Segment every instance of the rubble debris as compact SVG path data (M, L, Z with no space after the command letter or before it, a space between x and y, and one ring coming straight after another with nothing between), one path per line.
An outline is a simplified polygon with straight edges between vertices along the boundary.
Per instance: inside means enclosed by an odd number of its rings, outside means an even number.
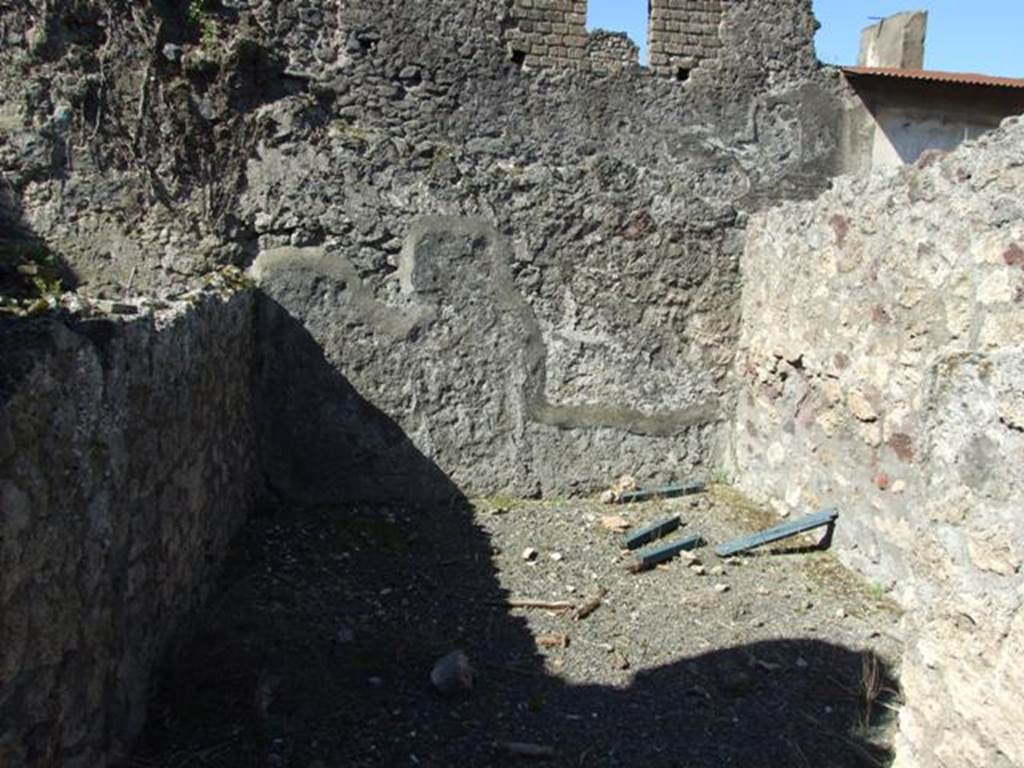
M601 523L603 527L614 532L621 533L627 531L633 525L623 517L618 515L610 515L601 518Z
M720 557L725 557L746 551L808 531L828 525L828 530L821 544L821 548L827 548L831 541L832 532L838 516L838 511L834 509L827 509L820 512L792 521L781 524L758 533L743 537L716 547L714 551Z
M627 537L623 542L623 548L631 550L637 549L650 542L663 537L679 528L683 522L678 514L668 518L660 520L645 527Z
M615 503L619 501L623 494L637 490L639 487L635 479L629 475L623 475L607 490L602 493L600 497L601 502L607 504Z
M523 552L521 556L523 560L528 562L532 561L536 559L538 555L538 551L532 547L527 547Z
M672 559L682 551L694 549L704 545L705 541L698 533L694 535L643 550L637 553L636 560L629 568L630 572L637 573L647 570L662 562Z
M547 746L527 743L517 742L495 741L493 745L495 749L515 756L542 759L553 759L558 757L558 753L554 748Z
M431 682L436 690L444 695L451 695L462 690L472 690L475 673L466 654L460 649L445 656L437 661L430 675Z
M596 593L578 608L574 617L577 621L585 619L600 607L604 598L607 594L607 590L603 587L599 587Z
M536 642L539 648L568 648L570 644L570 635L563 633L552 633L554 634L540 635L536 637Z
M781 558L743 558L742 568L714 557L711 547L683 551L659 570L631 576L624 570L639 550L622 555L618 544L629 533L678 511L686 525L648 547L700 532L713 545L773 524L736 527L747 518L746 509L731 509L716 495L707 513L688 513L687 498L657 507L599 507L564 501L549 513L546 501L518 515L494 518L481 509L482 553L495 549L496 584L486 568L481 575L465 541L443 526L425 525L403 572L395 572L393 553L373 545L382 513L375 508L355 513L356 524L321 509L312 521L283 508L274 519L258 521L275 544L273 565L308 588L308 625L288 637L295 647L317 648L343 625L352 626L357 647L332 643L324 650L338 669L320 701L327 707L343 706L346 717L367 727L324 739L316 754L334 756L329 766L344 765L356 738L360 754L375 756L377 764L415 767L407 755L415 752L424 767L450 755L447 724L467 727L455 750L475 758L474 764L507 768L601 766L623 741L606 730L626 726L638 733L664 713L665 697L625 697L612 705L616 692L644 689L645 670L659 670L675 698L667 703L701 727L705 718L768 733L774 721L760 702L774 698L816 711L842 693L830 678L855 691L862 678L858 649L871 648L898 659L899 639L866 640L866 630L880 622L892 627L896 608L875 603L859 579L818 581L833 557L812 565ZM337 552L337 531L363 548L338 561L336 595L328 621L315 607L324 593L316 580L322 560L303 556L301 573L285 568L302 540L328 556ZM442 696L428 679L435 661L455 648L463 648L476 672L472 690ZM495 739L551 745L561 757L543 761L493 750ZM262 579L249 586L259 615L294 593L295 586L283 583L267 596ZM272 633L275 625L246 620L243 626L214 605L209 614L243 643L250 625ZM575 610L551 611L549 600L580 606L602 586L608 590L599 607L585 619L574 621ZM291 691L317 672L294 655L284 657ZM709 740L708 760L758 766L757 754L722 752ZM859 721L863 705L844 694L841 715L828 722L831 727ZM610 533L600 527L600 515L617 513L635 522L627 534ZM571 697L561 681L601 687L610 697ZM829 765L831 742L823 737L807 755L812 765ZM819 641L854 650L849 662L837 667L817 659L845 661L846 654L816 650ZM409 623L438 615L438 622L416 627L417 640L410 652L405 646ZM402 534L415 512L396 508L392 532ZM528 544L539 549L539 567L525 567L519 556ZM659 765L667 753L653 748L640 754L637 764ZM378 637L397 644L398 653L381 656L372 652ZM515 599L539 600L544 610L509 608ZM398 589L381 599L381 587L415 583L426 580L417 590ZM840 623L832 619L840 603L859 618ZM461 562L455 571L429 570L440 559ZM703 578L690 571L690 559L700 559L708 573ZM358 699L370 696L376 708L368 715ZM799 654L812 664L805 672L793 666ZM324 720L313 737L337 732ZM750 655L780 666L773 671L751 660ZM744 669L754 684L727 676ZM370 687L367 675L381 675L382 687ZM800 608L809 597L817 607L808 615ZM562 564L549 563L554 550L566 555ZM723 596L714 590L720 581L732 586ZM310 766L283 752L288 765ZM227 650L216 661L234 664ZM270 707L271 719L285 704L279 702ZM724 567L728 575L712 576L715 566ZM586 522L583 511L595 510L593 521ZM694 735L686 722L678 734ZM251 686L243 700L250 712ZM324 540L308 532L329 531Z
M693 481L688 483L674 484L631 491L619 494L616 500L619 504L635 503L657 499L666 499L701 493L705 490L705 483L701 481Z

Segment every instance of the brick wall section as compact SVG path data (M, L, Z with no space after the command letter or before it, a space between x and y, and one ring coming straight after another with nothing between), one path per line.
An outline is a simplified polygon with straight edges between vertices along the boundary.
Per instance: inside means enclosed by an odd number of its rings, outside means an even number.
M722 45L719 35L719 27L724 13L738 0L651 0L648 37L649 47L649 65L654 72L660 75L685 79L690 71L708 61L717 59Z
M615 33L602 30L596 30L589 35L586 51L586 58L589 62L592 69L605 71L616 72L630 66L637 66L639 62L639 47L624 33Z
M522 58L523 63L529 67L542 67L546 66L580 68L590 67L584 56L588 38L586 27L587 5L586 0L515 0L514 13L518 22L517 27L510 35L510 45L514 54Z
M586 31L587 0L515 0L514 11L517 26L508 34L512 54L528 68L565 67L582 70L619 71L628 63L638 62L638 53L633 54L627 38L622 41L627 44L613 50L601 44L606 38L595 40ZM648 39L650 50L649 66L656 74L685 79L691 70L718 58L722 45L719 35L719 27L724 13L736 0L650 0Z

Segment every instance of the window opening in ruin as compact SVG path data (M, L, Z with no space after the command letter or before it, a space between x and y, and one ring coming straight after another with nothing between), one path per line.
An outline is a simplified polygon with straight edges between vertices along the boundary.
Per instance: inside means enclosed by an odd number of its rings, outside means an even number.
M649 0L587 0L587 29L590 33L601 31L627 35L630 41L639 48L639 63L646 65L648 60L647 51L647 37L649 18Z
M691 72L691 68L681 67L677 67L675 75L675 79L680 82L685 82L689 79Z

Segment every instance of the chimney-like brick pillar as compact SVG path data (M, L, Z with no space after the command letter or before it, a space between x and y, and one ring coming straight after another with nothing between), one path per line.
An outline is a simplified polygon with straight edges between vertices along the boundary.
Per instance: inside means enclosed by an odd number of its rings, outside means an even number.
M509 36L509 44L512 51L527 67L543 67L547 66L577 68L589 66L585 58L588 37L586 28L587 0L515 0L514 11L517 27Z
M928 16L927 11L916 11L896 14L862 30L858 64L862 66L908 69L923 69Z
M719 34L719 29L723 14L736 0L649 0L649 65L657 74L685 80L691 71L706 61L717 59L722 45Z

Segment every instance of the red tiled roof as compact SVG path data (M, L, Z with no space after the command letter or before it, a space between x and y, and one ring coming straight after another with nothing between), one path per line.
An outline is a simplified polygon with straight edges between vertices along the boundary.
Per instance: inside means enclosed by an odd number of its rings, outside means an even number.
M849 75L896 78L931 82L1019 89L1024 89L1024 79L989 76L980 74L892 68L882 67L845 67L841 70Z

